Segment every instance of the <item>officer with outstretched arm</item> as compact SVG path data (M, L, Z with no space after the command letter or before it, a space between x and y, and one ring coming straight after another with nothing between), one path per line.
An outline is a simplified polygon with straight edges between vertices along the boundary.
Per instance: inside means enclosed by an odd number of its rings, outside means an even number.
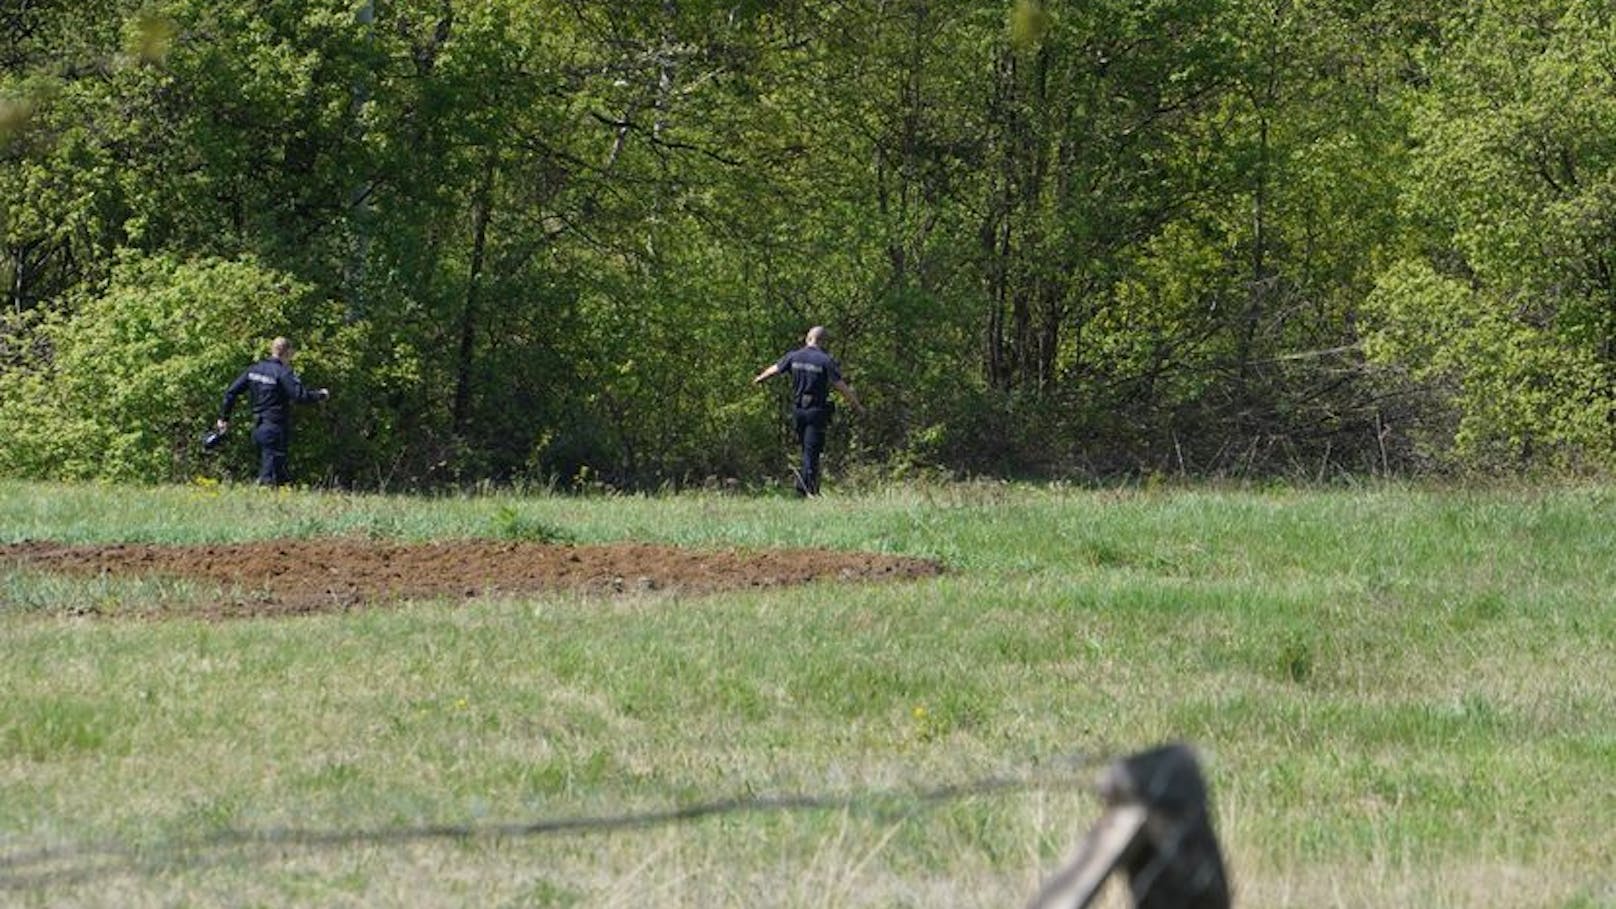
M791 376L795 431L802 445L802 467L795 486L799 496L815 496L819 494L820 458L835 407L828 397L833 387L860 413L863 407L853 389L843 378L838 362L823 349L828 331L822 326L814 326L807 333L804 347L788 352L777 362L765 368L754 377L753 383L758 384L775 375L788 372Z
M288 466L288 454L292 431L292 405L326 400L331 395L327 388L307 389L289 365L294 352L291 342L286 337L277 337L271 342L269 358L252 365L233 382L225 392L217 425L221 433L228 428L230 416L237 400L244 392L249 394L254 423L252 437L260 452L260 469L257 481L260 485L273 486L292 482Z

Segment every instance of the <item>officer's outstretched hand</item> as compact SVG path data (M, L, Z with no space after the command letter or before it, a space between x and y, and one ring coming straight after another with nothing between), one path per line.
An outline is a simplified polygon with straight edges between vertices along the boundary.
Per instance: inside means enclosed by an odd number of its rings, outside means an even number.
M328 388L318 388L315 393L317 399L323 401L329 399L331 393Z

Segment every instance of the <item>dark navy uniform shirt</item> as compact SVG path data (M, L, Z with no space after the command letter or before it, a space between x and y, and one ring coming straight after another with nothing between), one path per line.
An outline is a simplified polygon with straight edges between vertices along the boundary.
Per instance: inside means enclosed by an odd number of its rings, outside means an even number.
M290 426L292 403L304 403L319 400L318 393L305 388L299 378L287 365L276 359L270 358L254 364L231 384L225 394L221 410L221 419L228 420L237 398L244 392L248 393L255 422Z
M822 407L827 401L831 387L842 379L839 365L835 359L819 348L807 346L788 352L775 366L780 372L789 372L792 380L793 405L801 408Z

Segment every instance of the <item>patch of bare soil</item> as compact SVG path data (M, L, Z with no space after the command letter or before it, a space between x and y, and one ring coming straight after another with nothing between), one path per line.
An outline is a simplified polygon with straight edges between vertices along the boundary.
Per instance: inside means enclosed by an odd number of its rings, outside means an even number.
M817 580L862 581L926 578L942 573L940 564L919 558L820 550L695 550L646 544L574 545L468 540L412 544L327 539L188 546L136 544L93 546L38 542L0 545L0 566L71 575L166 576L217 584L221 591L220 606L207 612L221 617L325 612L390 601L506 595L564 590L606 594L664 591L695 593L801 584Z

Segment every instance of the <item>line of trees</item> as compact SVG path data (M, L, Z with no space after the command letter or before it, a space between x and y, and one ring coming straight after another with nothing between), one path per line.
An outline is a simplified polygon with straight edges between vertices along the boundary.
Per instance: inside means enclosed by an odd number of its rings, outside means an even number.
M305 476L356 486L592 478L626 487L780 475L788 454L778 398L752 392L745 379L821 322L871 411L833 435L841 465L999 474L1607 470L1616 458L1616 17L1607 3L1554 0L1415 5L1388 0L621 0L31 0L0 10L0 475L166 480L212 469L198 443L225 383L277 333L302 341L301 372L338 395L305 420L295 452Z

